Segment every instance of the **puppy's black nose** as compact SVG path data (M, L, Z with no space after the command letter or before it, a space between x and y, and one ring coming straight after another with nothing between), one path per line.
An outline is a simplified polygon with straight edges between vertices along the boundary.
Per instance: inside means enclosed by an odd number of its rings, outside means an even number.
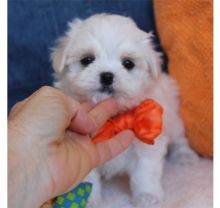
M104 72L100 74L100 81L102 85L107 86L111 85L113 83L114 75L113 73L109 72Z

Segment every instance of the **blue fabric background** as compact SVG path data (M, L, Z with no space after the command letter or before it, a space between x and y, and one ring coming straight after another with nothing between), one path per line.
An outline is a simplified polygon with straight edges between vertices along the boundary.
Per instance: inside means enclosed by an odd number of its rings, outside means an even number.
M129 16L133 18L141 29L148 31L155 30L154 17L153 15L152 0L8 0L8 106L9 110L17 102L28 96L43 85L51 85L53 80L51 64L49 59L50 49L54 44L56 39L62 35L67 28L67 22L75 18L76 17L85 18L95 13L106 12L119 14ZM159 44L157 37L154 41ZM166 63L163 67L166 68Z

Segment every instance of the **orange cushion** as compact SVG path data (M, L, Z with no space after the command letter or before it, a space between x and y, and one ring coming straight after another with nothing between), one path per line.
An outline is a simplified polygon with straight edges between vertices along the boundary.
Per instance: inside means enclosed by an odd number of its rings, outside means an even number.
M160 37L161 43L169 59L168 68L170 74L176 79L179 84L181 92L181 113L185 122L186 134L192 147L199 153L204 156L213 157L213 2L210 0L156 0L154 3L154 8L155 12L157 29Z

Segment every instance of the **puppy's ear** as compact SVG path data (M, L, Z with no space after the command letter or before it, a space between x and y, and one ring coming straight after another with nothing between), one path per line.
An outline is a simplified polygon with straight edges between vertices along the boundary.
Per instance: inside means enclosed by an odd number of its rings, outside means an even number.
M149 33L145 33L145 40L144 40L146 48L146 60L150 68L150 70L154 78L157 79L161 71L162 61L162 53L156 51L154 47L152 39L153 39L154 36L151 32Z
M68 44L68 37L64 36L66 37L63 37L59 39L56 47L52 49L51 57L52 63L53 68L56 73L61 73L63 70L65 66L66 54L66 48Z
M59 39L58 40L55 47L52 49L51 58L53 68L56 73L60 73L64 70L66 62L67 56L67 52L72 40L74 39L75 35L81 26L82 20L78 19L77 19L68 24L68 30L64 36Z

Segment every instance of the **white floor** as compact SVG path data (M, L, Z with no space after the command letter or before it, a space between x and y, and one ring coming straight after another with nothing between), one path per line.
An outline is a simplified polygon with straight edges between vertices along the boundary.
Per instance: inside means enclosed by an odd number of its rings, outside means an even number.
M201 159L198 163L194 164L181 166L170 162L166 162L163 180L163 184L165 192L165 198L162 204L155 207L166 208L213 208L213 161L206 159ZM128 183L128 179L125 177L121 178L116 178L104 184L104 206L101 208L134 208L129 201L130 197L130 193ZM154 208L152 205L151 208Z

